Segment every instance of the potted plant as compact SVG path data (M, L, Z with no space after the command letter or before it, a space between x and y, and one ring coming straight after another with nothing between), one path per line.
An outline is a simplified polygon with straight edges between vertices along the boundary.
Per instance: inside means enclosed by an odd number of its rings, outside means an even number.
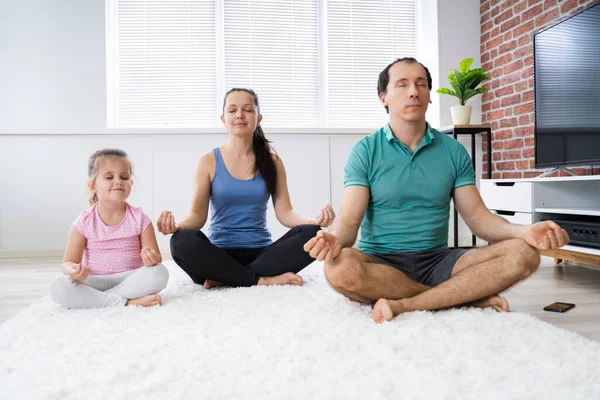
M487 89L478 86L484 81L489 78L484 68L469 69L473 61L473 58L466 58L460 62L460 70L455 70L447 76L452 88L439 88L436 93L450 95L458 98L460 105L451 107L452 120L454 125L469 125L472 107L465 105L468 99L479 94L487 93Z

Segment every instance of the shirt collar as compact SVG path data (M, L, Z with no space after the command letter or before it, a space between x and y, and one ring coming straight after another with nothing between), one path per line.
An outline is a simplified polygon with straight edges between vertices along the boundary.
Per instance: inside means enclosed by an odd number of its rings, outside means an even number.
M429 144L433 143L432 142L435 138L435 136L431 127L429 123L427 121L426 126L426 132L422 141L421 142L422 145ZM394 136L392 131L391 130L389 123L387 123L384 127L383 129L385 133L386 139L388 142L392 142L393 140L397 140Z

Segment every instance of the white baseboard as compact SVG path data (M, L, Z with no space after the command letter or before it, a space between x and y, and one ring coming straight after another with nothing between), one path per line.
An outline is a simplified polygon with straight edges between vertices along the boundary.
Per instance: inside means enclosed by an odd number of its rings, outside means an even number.
M59 250L0 250L0 259L25 258L61 258L64 253L64 249Z

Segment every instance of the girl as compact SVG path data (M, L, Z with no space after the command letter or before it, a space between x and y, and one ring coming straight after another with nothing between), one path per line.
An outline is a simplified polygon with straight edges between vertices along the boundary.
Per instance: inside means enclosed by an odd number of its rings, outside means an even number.
M314 260L303 249L304 243L314 236L319 229L330 225L335 216L331 205L324 207L317 218L307 218L296 213L291 205L283 162L272 150L259 124L262 119L257 96L252 90L234 88L227 93L224 99L222 121L229 132L229 142L200 157L197 169L190 214L177 224L171 211L162 211L157 224L158 230L166 235L174 233L171 239L171 251L174 261L198 284L204 284L205 288L222 285L235 286L302 284L302 278L296 274ZM292 229L273 244L266 222L267 201L272 198L277 219L285 226ZM211 224L208 237L200 231L207 219L210 202Z
M68 308L99 308L129 305L152 306L161 304L161 296L156 294L166 287L168 279L168 270L160 263L162 260L151 221L140 208L133 207L126 202L132 187L132 166L124 151L116 149L104 149L96 152L89 158L88 171L91 209L82 211L71 228L62 266L63 276L55 278L50 285L50 297L56 302Z

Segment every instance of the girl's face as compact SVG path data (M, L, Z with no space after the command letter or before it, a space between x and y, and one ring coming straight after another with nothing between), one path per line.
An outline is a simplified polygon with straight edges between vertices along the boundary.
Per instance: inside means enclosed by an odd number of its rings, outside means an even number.
M112 202L124 202L130 194L133 182L131 178L130 165L128 160L118 157L108 157L101 162L96 179L90 183L90 190L96 193L99 201Z
M223 115L221 117L222 122L230 134L244 136L248 135L252 136L257 126L262 119L262 115L258 113L258 111L254 103L254 98L251 94L244 91L237 91L229 94L226 99Z

